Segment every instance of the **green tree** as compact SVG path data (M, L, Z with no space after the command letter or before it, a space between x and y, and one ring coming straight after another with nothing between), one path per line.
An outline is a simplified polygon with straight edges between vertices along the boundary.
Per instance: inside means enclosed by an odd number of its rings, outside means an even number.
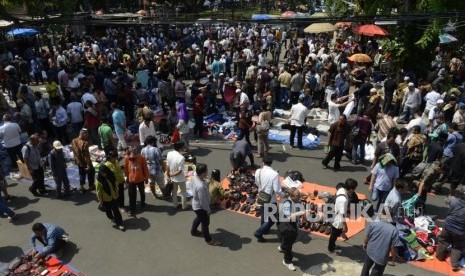
M11 9L23 6L27 8L28 15L34 18L42 17L43 18L48 19L48 15L45 8L47 7L51 7L63 16L68 16L72 14L76 11L79 4L81 0L48 0L44 1L40 0L2 0L0 3L0 14L4 19L14 21L18 23L18 19L10 13Z

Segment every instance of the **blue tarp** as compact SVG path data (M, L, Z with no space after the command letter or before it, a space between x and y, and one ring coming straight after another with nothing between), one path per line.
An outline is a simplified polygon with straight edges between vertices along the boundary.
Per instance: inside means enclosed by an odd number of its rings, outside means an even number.
M38 34L38 31L34 29L30 28L16 28L7 32L7 35L12 36L32 36Z

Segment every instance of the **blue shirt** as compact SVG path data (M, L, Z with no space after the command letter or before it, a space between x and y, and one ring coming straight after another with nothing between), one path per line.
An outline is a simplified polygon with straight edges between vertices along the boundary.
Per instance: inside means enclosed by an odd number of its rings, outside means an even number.
M376 165L371 172L372 174L376 176L375 182L374 184L374 188L379 190L382 191L390 191L392 187L393 180L399 178L399 171L398 167L393 165L391 166L386 167L382 168L380 163L377 163Z
M401 207L402 200L401 196L399 192L396 188L393 188L389 193L384 203L384 205L388 207L391 215L391 217L392 215L394 222L396 217L397 218L399 212L399 208Z
M453 152L452 150L456 144L460 144L462 142L463 138L461 134L456 131L450 134L449 134L445 145L444 148L443 155L447 157L453 157Z
M146 160L150 176L151 175L161 174L163 173L162 168L160 164L160 160L162 160L161 150L156 147L149 145L148 145L141 150L141 154Z
M41 253L39 255L40 257L44 257L50 254L54 253L54 250L58 242L62 237L65 233L66 234L65 230L58 226L53 224L43 223L46 229L43 237L38 237L34 234L31 235L30 240L30 246L35 249L36 249L36 240L39 240L44 246Z
M463 219L465 216L465 201L459 199L455 197L450 197L446 199L446 202L450 207L449 211L444 224L445 228L450 231L457 235L463 236L465 232L465 220Z
M382 265L386 265L388 261L388 258L391 247L399 245L399 232L395 226L388 222L381 220L379 220L369 224L367 232L368 241L366 251L367 255L377 264Z
M123 111L119 110L120 109L115 109L112 115L112 117L115 129L115 133L118 134L124 134L124 127L125 121L126 119L124 114Z

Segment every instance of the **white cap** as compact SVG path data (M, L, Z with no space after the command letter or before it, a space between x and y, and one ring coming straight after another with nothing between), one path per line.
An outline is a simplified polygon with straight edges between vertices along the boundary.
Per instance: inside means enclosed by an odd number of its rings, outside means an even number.
M230 78L229 81L229 83L233 83L234 82L234 78Z
M404 76L404 81L409 81L410 79L407 75L405 78Z
M444 100L442 99L438 99L436 103L437 104L443 104L444 102Z
M58 140L57 140L53 142L53 147L56 149L62 149L63 147L62 143Z
M241 93L242 92L241 89L236 89L235 93L236 92L237 93Z
M378 91L377 90L376 88L371 88L370 91L370 93L374 93Z
M409 81L408 86L414 87L414 83L410 82Z

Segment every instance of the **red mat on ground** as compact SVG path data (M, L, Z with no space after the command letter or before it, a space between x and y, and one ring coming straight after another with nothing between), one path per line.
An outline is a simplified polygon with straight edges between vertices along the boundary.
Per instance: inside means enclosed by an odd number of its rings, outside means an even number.
M465 269L461 269L463 270L458 272L454 272L451 268L450 262L446 261L441 262L435 258L434 260L419 261L409 262L413 265L421 268L427 270L439 273L446 275L454 276L465 275Z
M348 226L348 231L346 234L347 237L350 238L364 230L365 226L365 218L360 218L357 220L350 220L347 222ZM313 193L314 190L318 190L319 194L326 191L332 194L337 193L335 188L319 185L314 183L304 182L302 187L301 192L306 193ZM222 182L223 189L229 189L229 184L230 182L228 178L224 178ZM306 200L315 204L321 205L325 204L323 200L317 198L314 200ZM310 232L316 235L326 237L330 237L324 234L317 231L312 231L304 229L300 229L303 231ZM227 210L244 215L248 215L248 216L256 218L254 214L247 214L244 212L227 209ZM365 195L356 193L360 200L367 198ZM226 200L223 200L220 204L221 207L225 209ZM338 238L342 241L344 239ZM284 180L281 178L281 182Z
M47 268L47 270L50 272L46 274L49 275L60 275L66 271L75 273L77 275L84 275L83 273L77 272L66 265L61 261L54 257L52 257L46 262Z

